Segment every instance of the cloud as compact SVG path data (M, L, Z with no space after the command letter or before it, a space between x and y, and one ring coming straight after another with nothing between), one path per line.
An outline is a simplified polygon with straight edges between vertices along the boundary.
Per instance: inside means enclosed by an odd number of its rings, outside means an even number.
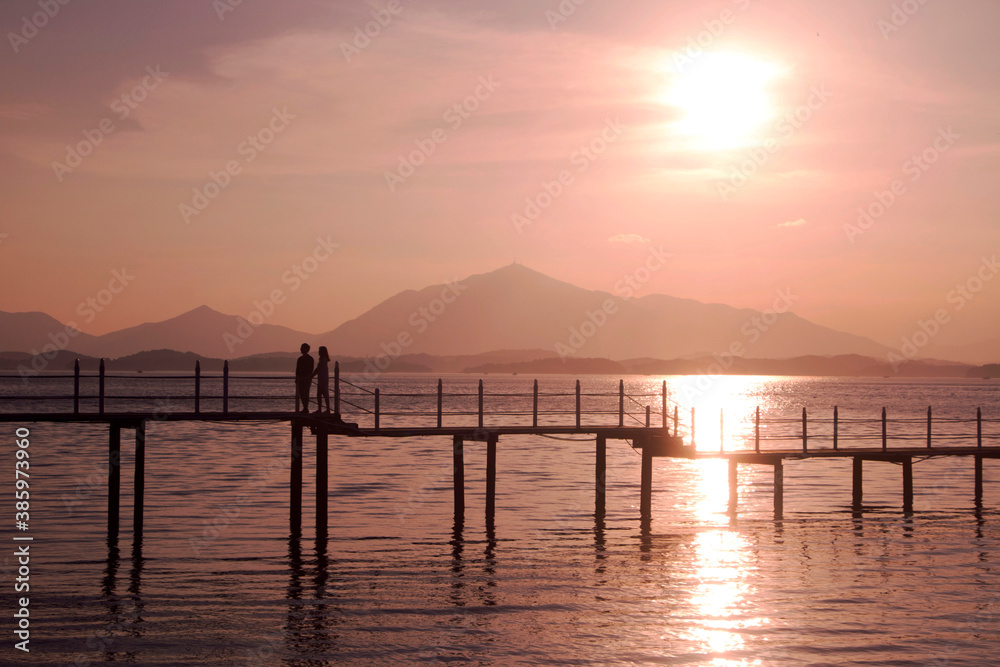
M637 234L618 234L608 239L608 243L639 244L646 244L650 243L650 239L645 238Z
M790 221L779 224L778 227L797 227L802 226L807 224L807 222L804 218L800 218L795 220Z

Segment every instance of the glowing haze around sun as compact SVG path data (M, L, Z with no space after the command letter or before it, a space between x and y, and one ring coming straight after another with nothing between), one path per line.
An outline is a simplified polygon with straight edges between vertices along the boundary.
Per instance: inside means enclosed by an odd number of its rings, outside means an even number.
M712 151L733 150L752 144L765 127L776 119L777 109L771 89L774 82L784 74L783 66L750 55L733 52L705 53L693 60L687 59L672 67L664 102L678 110L679 118L672 126L673 133L693 149Z

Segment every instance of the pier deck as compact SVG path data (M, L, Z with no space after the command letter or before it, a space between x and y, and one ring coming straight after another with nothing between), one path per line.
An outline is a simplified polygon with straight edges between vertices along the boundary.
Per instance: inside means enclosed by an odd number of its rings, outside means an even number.
M81 390L82 375L77 365L73 375L47 378L73 378L73 394L53 396L24 395L0 397L0 423L107 424L109 428L108 535L118 535L122 429L135 430L133 530L139 540L143 524L146 424L158 422L189 422L238 424L287 423L291 426L290 526L293 536L301 533L303 476L302 455L305 429L316 437L316 535L327 536L330 436L360 438L446 437L452 439L455 520L464 518L465 442L484 442L486 451L486 523L492 527L495 515L497 445L503 436L540 436L577 441L593 439L595 450L595 515L604 516L607 440L624 440L641 455L640 516L646 522L651 516L653 458L727 459L729 472L729 508L734 515L738 505L738 465L766 465L774 467L774 517L783 516L783 464L790 460L848 458L852 459L852 507L863 509L863 462L901 464L903 511L913 511L913 461L937 457L973 457L975 474L974 502L978 508L983 500L983 460L1000 458L1000 437L984 435L984 423L1000 423L997 419L985 420L979 408L974 419L935 420L929 407L925 419L889 420L883 407L880 420L841 419L835 407L832 420L809 420L805 409L799 419L762 419L758 408L754 417L753 447L726 448L720 421L720 449L694 448L694 409L687 425L680 421L676 402L670 415L666 381L660 392L628 395L623 381L618 381L617 392L583 393L578 379L573 393L540 393L537 379L530 394L487 394L480 379L477 393L446 394L439 379L436 394L387 394L342 379L337 365L332 382L334 414L257 410L229 410L230 401L281 400L273 395L230 396L228 365L222 376L204 379L221 380L222 395L203 395L200 366L193 376L145 376L142 380L193 380L194 395L108 396L104 383L109 380L138 378L105 375L103 363L99 374L88 378L99 382L99 394L86 396ZM10 411L6 404L28 402L52 404L72 401L73 411ZM108 401L146 402L168 399L167 408L107 411ZM384 412L382 402L387 397L434 408ZM524 400L523 409L488 410L486 399ZM292 378L265 376L259 380L286 382L291 393ZM463 408L445 410L445 398L462 402ZM840 429L847 424L860 431L846 439ZM562 402L559 406L539 409L540 400ZM177 401L190 402L194 410L176 409ZM222 410L201 410L209 402L222 406ZM584 408L584 399L598 401L594 409ZM774 427L784 435L766 435L766 427ZM942 422L948 426L947 433L933 432ZM390 427L381 425L386 416L394 422ZM901 429L890 438L890 425ZM882 446L857 445L875 440ZM789 438L792 427L800 430Z

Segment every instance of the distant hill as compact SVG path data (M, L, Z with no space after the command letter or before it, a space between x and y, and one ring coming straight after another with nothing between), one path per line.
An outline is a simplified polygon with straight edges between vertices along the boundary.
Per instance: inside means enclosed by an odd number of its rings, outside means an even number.
M66 327L43 313L0 313L0 351L31 352L55 337L64 347L92 357L120 358L146 351L166 349L192 353L210 359L235 359L279 352L294 356L302 342L327 346L335 357L359 359L377 357L397 370L427 366L418 355L452 358L454 370L482 363L512 363L557 356L585 359L693 359L733 351L748 358L788 359L806 356L858 355L883 359L891 350L871 340L811 323L786 310L794 305L794 297L776 305L779 312L757 311L657 294L632 299L580 288L515 263L488 273L471 276L460 281L400 292L358 317L324 333L311 334L263 322L256 327L245 320L203 306L164 321L147 323L99 336L66 334ZM503 350L519 356L478 361L461 358ZM259 360L246 362L248 368L274 362Z
M557 357L550 357L527 362L519 362L507 364L493 363L480 365L467 368L465 372L473 374L482 373L522 373L583 375L590 374L630 374L626 366L621 363L606 359L570 358L564 360Z
M936 357L967 363L982 364L994 364L1000 361L1000 338L991 339L972 344L948 346L931 344L920 352Z
M81 371L96 371L99 367L99 359L69 351L58 351L49 358L40 355L36 356L26 352L0 352L0 370L9 371L19 371L23 369L28 369L27 374L34 375L42 372L65 371L73 371L76 359L80 360Z
M564 362L557 357L507 364L490 364L468 368L467 372L562 374L614 374L618 373L644 375L762 375L795 376L892 377L958 377L979 376L981 371L967 365L934 361L912 361L903 363L895 370L888 361L857 355L842 355L828 357L806 356L789 359L754 359L713 356L690 359L659 360L641 359L613 362L606 359L569 359Z
M176 317L164 321L139 325L96 337L89 344L73 346L94 356L117 357L151 350L168 349L189 352L205 356L224 359L285 350L296 352L302 342L313 342L314 336L283 327L265 323L255 327L238 317L222 314L204 305Z
M45 352L48 345L60 350L72 349L77 350L89 349L95 341L95 337L72 328L42 312L8 312L0 311L0 352Z
M476 374L498 373L587 375L592 374L627 375L696 375L707 374L872 377L1000 377L1000 365L976 366L931 360L907 361L895 369L886 360L856 355L822 356L811 355L789 359L753 359L724 357L719 355L670 360L640 358L618 361L602 358L560 358L539 350L506 350L476 355L404 355L385 367L384 359L348 357L338 357L344 377L365 383L374 382L381 373L426 373L445 374L462 372ZM224 360L169 350L154 350L105 361L108 372L169 371L193 373L196 361L204 373L219 373L222 369ZM234 373L293 372L297 353L280 353L256 355L230 360L230 371ZM97 371L99 359L81 355L71 351L61 351L40 370L70 372L77 357L81 362L81 371ZM0 353L0 370L17 372L21 367L32 368L33 358L28 352Z
M193 373L197 362L203 372L222 372L224 363L223 359L208 358L189 352L180 352L162 349L142 352L106 361L106 370L111 371L185 371Z
M822 355L853 354L884 357L891 350L871 340L813 324L789 312L775 314L654 294L637 299L622 299L607 292L587 290L546 276L517 263L489 273L472 276L454 284L443 284L397 294L359 317L317 337L339 353L360 356L386 354L398 348L405 354L470 355L497 349L541 349L566 356L618 359L634 357L678 358L725 352L738 344L749 357L790 358L809 354Z

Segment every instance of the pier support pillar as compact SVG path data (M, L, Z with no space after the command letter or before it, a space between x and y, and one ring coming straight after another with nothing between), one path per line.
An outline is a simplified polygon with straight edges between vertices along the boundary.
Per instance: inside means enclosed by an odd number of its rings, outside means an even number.
M595 516L602 517L605 515L606 507L606 436L599 434L596 437L595 476Z
M454 512L456 525L462 523L464 519L465 499L464 492L465 488L464 479L464 445L463 438L456 434L453 438L453 474L454 496Z
M857 511L861 509L863 504L863 460L859 457L852 457L853 464L852 469L852 508Z
M326 538L328 533L328 488L329 484L328 451L329 434L325 428L318 428L316 436L316 537L321 540Z
M913 478L912 457L907 457L902 460L903 478L903 508L904 512L913 512Z
M121 424L116 422L111 422L109 436L109 460L108 483L108 538L117 538L119 531L120 501L121 471Z
M728 465L729 500L728 505L729 513L735 515L737 511L738 503L738 461L734 458L728 458Z
M487 436L487 455L486 478L486 523L488 527L493 526L495 515L496 475L496 459L498 435L491 433Z
M135 426L134 488L133 513L133 538L135 544L141 540L143 530L145 474L145 421L139 421Z
M983 494L983 457L979 455L974 456L975 474L975 504L978 506L982 504Z
M651 446L642 447L641 480L641 488L640 511L641 518L648 521L651 517L652 468L653 458Z
M781 459L776 459L774 466L774 515L776 519L781 519L783 515L783 463Z
M292 421L290 473L290 530L293 536L299 536L301 532L302 514L302 461L303 439L303 426L301 422Z

